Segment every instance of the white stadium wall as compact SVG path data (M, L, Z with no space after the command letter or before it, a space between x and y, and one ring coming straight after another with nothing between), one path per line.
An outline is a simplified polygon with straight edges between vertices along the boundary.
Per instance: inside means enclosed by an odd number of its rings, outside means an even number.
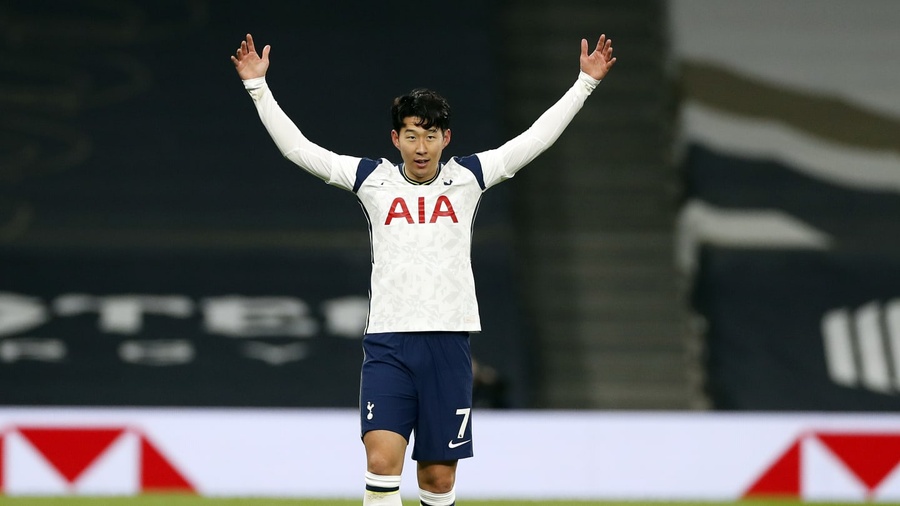
M459 471L458 494L470 498L531 498L718 500L772 496L849 501L899 501L900 493L900 415L635 413L482 411L474 415L476 457L462 462ZM0 490L7 495L126 495L170 490L212 496L359 497L365 465L355 410L94 409L4 408L0 412ZM402 488L405 495L415 495L415 473L407 467Z

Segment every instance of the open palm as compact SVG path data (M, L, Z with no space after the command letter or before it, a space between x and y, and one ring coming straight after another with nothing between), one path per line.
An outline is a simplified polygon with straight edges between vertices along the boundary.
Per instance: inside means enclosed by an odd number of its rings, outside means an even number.
M230 57L240 77L244 80L261 77L265 76L269 65L269 58L270 46L266 45L263 49L261 58L257 52L251 34L246 34L246 40L242 41L235 54Z
M596 47L592 53L588 54L588 43L586 39L582 39L581 46L580 66L582 71L588 74L595 79L602 80L615 63L617 59L612 55L613 51L611 39L607 39L605 34L600 36Z

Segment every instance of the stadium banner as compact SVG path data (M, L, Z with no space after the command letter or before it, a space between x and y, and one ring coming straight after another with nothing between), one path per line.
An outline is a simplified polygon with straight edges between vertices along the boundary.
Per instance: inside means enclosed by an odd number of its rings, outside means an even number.
M522 411L481 410L473 415L476 456L459 464L458 496L489 499L728 500L770 497L838 501L900 501L900 414L755 414ZM354 410L180 409L0 408L0 489L4 495L130 495L151 492L174 492L212 496L355 498L361 496L365 461L358 435L358 413ZM402 494L416 496L415 469L409 464L403 476ZM534 470L540 468L542 479L534 479Z
M0 248L0 405L251 407L333 408L358 406L359 371L363 356L361 342L368 310L368 287L371 265L369 249L273 251L64 250ZM476 405L487 407L527 407L529 349L519 322L517 302L510 294L514 284L506 248L477 249L473 262L476 272L489 271L477 288L482 301L482 333L472 336L472 351L482 368L493 368L499 381L476 383Z
M695 307L706 321L707 381L714 407L721 410L806 411L900 411L900 263L892 256L800 250L765 250L706 247L703 251L694 290Z

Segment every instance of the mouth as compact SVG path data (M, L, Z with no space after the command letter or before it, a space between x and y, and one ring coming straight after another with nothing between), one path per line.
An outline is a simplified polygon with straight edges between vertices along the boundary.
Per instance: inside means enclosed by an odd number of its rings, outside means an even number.
M422 169L426 168L430 160L426 159L414 159L413 161L417 168Z

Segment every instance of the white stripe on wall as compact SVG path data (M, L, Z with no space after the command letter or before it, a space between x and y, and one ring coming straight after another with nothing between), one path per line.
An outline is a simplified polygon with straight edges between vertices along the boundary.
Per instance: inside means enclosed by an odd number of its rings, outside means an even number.
M837 309L827 313L823 319L822 326L826 363L830 376L834 382L842 386L853 387L858 386L858 375L854 357L852 334L848 312L846 309Z
M861 190L900 192L900 152L856 148L831 142L812 136L774 120L744 117L705 106L695 101L689 101L683 104L681 126L686 141L699 142L722 153L749 158L774 160L809 176L831 183Z
M863 306L857 310L855 317L856 330L862 366L862 383L871 390L883 392L888 392L892 390L884 344L881 323L881 307L876 301Z

